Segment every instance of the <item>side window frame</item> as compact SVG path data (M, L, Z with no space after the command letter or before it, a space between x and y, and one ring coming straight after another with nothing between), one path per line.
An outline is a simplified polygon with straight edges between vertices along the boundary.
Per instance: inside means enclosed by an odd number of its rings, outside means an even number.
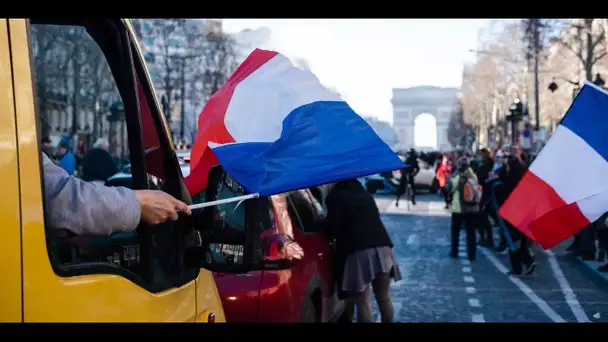
M306 233L306 229L304 224L298 211L297 208L290 195L290 193L286 193L288 194L285 194L285 199L287 203L287 209L291 208L295 216L296 217L290 217L293 215L289 215L291 220L297 222L297 228L300 232L305 233Z
M188 204L192 204L192 199L184 183L183 178L173 143L170 137L170 133L168 125L165 119L158 99L155 92L146 63L130 22L125 21L126 31L130 33L130 48L134 66L136 86L141 85L150 114L155 127L162 155L163 170L165 177L165 186L163 190ZM140 116L142 111L139 107Z
M141 56L136 54L132 49L135 39L126 22L119 19L105 19L108 26L113 25L114 31L119 42L105 41L106 44L115 44L113 53L119 54L109 58L108 45L103 46L92 34L88 35L98 45L112 72L113 79L118 89L124 105L128 139L133 185L133 189L148 189L149 185L146 171L145 156L141 126L138 85L138 70L146 70L141 64ZM61 277L70 277L90 275L116 275L131 281L140 287L152 293L158 293L176 287L197 277L200 269L187 269L187 277L178 280L172 279L168 281L154 281L145 278L145 274L136 274L121 266L108 262L99 261L81 262L71 265L59 265L52 253L52 247L47 243L50 264L55 274ZM70 21L51 19L33 23L29 20L26 21L28 38L29 52L32 74L32 88L35 95L37 91L35 77L36 70L32 46L31 25L70 25L84 27L88 32L87 19ZM151 242L147 231L141 236L140 231L141 225L137 230L140 239L141 257L142 263L147 263L153 260L150 254L149 246L143 245ZM43 150L38 145L38 149L43 201L44 199L44 172L41 154ZM42 132L40 119L37 112L36 124L37 140L41 137ZM48 241L50 228L46 223L46 211L44 210L46 236ZM149 271L153 266L147 265ZM149 87L148 93L153 92ZM150 97L146 96L149 104ZM163 147L167 146L166 141ZM154 106L150 106L151 111Z

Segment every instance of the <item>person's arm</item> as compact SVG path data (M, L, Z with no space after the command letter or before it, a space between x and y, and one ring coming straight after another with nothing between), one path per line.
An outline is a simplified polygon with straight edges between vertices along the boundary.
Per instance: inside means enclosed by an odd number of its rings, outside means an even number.
M64 169L55 165L44 153L43 159L46 214L49 225L54 229L63 229L68 230L77 235L109 235L116 232L127 232L135 230L141 220L141 206L135 191L122 187L108 187L95 185L70 176Z

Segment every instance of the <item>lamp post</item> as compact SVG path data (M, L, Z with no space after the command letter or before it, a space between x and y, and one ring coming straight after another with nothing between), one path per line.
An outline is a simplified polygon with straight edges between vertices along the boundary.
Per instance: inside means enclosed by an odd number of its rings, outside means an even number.
M551 92L555 92L559 87L557 83L555 81L556 78L558 78L567 82L575 86L576 87L573 91L573 100L581 89L580 84L578 81L573 81L563 78L564 77L553 77L553 81L549 84L548 88ZM595 79L591 82L601 88L605 89L605 80L602 78L600 73L595 74Z
M515 99L513 103L509 107L510 115L506 116L506 120L511 123L511 145L515 145L517 140L516 127L517 123L522 119L523 115L524 107L522 103L519 99Z
M593 84L597 85L598 86L603 88L605 84L605 82L601 76L600 73L597 73L595 78L593 82Z

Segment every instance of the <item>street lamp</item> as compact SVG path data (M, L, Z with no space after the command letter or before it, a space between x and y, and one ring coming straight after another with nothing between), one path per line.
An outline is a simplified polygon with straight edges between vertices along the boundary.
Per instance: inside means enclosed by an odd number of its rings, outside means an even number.
M577 81L572 81L562 77L553 77L551 82L548 87L548 88L552 93L556 91L559 87L557 83L555 81L556 78L558 78L571 84L578 87L579 86L579 82Z
M512 145L515 145L516 141L516 124L522 119L524 111L524 107L522 103L519 99L515 99L513 103L509 107L509 112L512 113L504 118L511 123L511 135Z
M598 86L603 88L605 84L605 82L602 78L600 74L601 73L597 73L595 79L592 83Z

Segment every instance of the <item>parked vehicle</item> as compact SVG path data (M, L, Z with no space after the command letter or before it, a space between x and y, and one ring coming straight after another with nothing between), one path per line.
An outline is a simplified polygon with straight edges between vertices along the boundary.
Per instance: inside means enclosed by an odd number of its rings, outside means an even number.
M394 194L398 186L401 175L401 170L395 170L391 173L383 174L377 174L359 178L359 180L369 192L373 194L378 193L387 193ZM438 184L436 178L436 165L432 165L422 159L418 159L420 170L414 179L417 190L421 189L425 189L432 193L436 193L438 189Z
M41 151L42 132L53 129L45 120L56 123L60 112L66 113L65 99L78 98L76 110L83 110L81 118L89 115L86 100L99 95L105 104L112 100L112 105L100 112L99 120L119 120L123 127L122 151L128 151L130 162L130 187L134 189L160 189L187 203L193 203L184 185L166 123L129 19L0 19L0 143L0 171L3 176L0 181L5 197L0 206L4 248L0 249L0 269L3 279L0 289L0 321L26 322L145 321L222 322L225 317L211 271L226 273L273 270L291 267L289 263L268 263L255 253L253 248L261 233L255 220L249 219L236 230L213 225L213 220L200 211L157 226L141 223L135 232L102 236L77 236L45 224ZM89 61L94 58L96 70L105 70L107 92L97 94L91 78L79 77L80 85L65 85L66 94L55 94L57 87L44 78L72 64L70 60ZM207 258L218 244L233 244L243 257L229 260ZM247 213L255 213L259 200L251 200L243 204ZM286 253L280 245L276 253ZM110 179L107 185L118 185Z
M337 299L337 296L328 296L329 288L332 284L331 273L331 256L330 243L322 231L319 222L326 216L322 202L327 190L323 186L311 189L298 190L261 199L258 217L264 224L260 249L266 262L286 263L285 258L281 259L274 250L273 244L281 245L293 240L304 250L304 258L292 264L292 268L277 270L268 269L240 274L213 273L228 322L322 322L335 321L344 310L344 302ZM243 195L244 191L225 173L210 181L207 189L214 189L215 193L204 193L205 202ZM217 218L217 225L232 225L228 222L243 222L247 214L235 203L216 207L217 211L213 216ZM233 184L230 191L225 190L227 184Z

